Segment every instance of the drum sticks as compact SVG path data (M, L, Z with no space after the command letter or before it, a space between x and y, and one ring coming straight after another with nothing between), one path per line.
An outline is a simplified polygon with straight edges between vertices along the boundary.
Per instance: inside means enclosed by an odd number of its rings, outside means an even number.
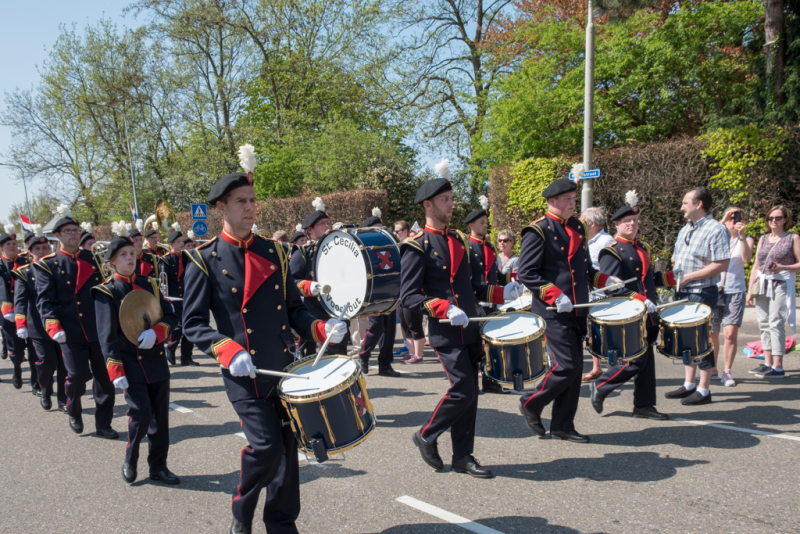
M314 368L324 353L328 346L330 341L330 337L326 335L326 339L316 357L311 367ZM344 306L338 318L339 321L342 321L344 315L349 307L349 301Z
M310 379L309 376L300 375L276 371L255 368L255 372L258 374L273 376L291 378ZM228 369L226 366L220 366L223 368Z
M689 302L689 299L682 299L682 300L670 302L657 306L657 309L661 310L661 309L678 304L682 303Z
M600 292L614 290L622 288L622 287L627 284L638 280L634 277L627 280L610 285L602 288L599 288L589 293L590 296Z
M508 316L490 316L486 317L476 317L467 319L470 322L475 322L488 321L508 319ZM448 319L440 319L439 322L441 323L450 324L452 320Z
M573 305L573 308L587 308L597 306L601 301L594 301L596 302L580 304ZM549 311L553 311L557 310L557 306L550 306L552 307L548 307L545 309Z

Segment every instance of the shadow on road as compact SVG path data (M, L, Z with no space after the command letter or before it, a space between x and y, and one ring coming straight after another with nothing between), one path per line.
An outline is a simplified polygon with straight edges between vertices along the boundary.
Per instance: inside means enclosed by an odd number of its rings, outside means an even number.
M523 534L537 533L560 534L577 534L581 531L567 527L549 523L547 519L539 517L505 516L493 518L481 519L474 521L480 524L497 530L506 534ZM444 523L423 523L410 525L399 525L383 530L379 534L462 534L466 531L461 527Z
M187 439L199 439L224 435L230 435L242 431L238 421L230 421L222 424L200 425L190 425L170 426L170 444L173 445ZM245 444L244 439L241 443Z
M761 438L755 436L737 432L733 433L720 434L718 429L710 429L717 433L712 440L707 432L699 432L697 426L693 425L680 426L671 425L667 426L654 427L626 432L615 432L603 434L591 434L592 445L602 445L631 447L656 446L671 444L687 448L745 449L753 447L761 443Z
M442 396L438 393L428 393L420 391L415 391L406 389L394 388L387 388L373 387L368 389L368 394L371 399L382 398L405 397L412 397L427 396L431 395L436 396Z

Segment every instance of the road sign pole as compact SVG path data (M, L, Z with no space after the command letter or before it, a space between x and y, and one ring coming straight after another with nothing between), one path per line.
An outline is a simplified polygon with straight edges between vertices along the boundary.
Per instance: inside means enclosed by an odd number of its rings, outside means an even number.
M592 169L593 133L593 107L594 85L595 41L595 29L593 21L593 9L592 0L588 0L588 20L586 30L586 38L585 93L584 124L584 145L583 164L585 170ZM593 206L593 180L583 180L583 186L581 194L581 210L585 210Z

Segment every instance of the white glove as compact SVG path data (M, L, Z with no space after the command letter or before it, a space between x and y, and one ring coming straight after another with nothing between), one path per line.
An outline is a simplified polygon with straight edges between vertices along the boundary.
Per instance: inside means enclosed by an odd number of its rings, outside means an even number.
M247 351L241 351L234 356L229 365L229 370L232 375L237 377L250 376L252 379L256 377L255 367L253 365L250 355Z
M656 306L650 299L645 299L644 303L647 309L648 313L653 314L657 313L659 311L658 310Z
M347 324L337 319L331 319L326 322L325 327L326 338L330 338L330 343L335 344L342 341L347 331Z
M322 286L320 283L316 282L311 282L309 289L310 293L314 296L316 296L320 293Z
M138 348L143 349L149 349L153 347L157 339L157 336L154 330L148 329L140 334L137 340L140 341Z
M623 282L621 279L614 276L609 276L605 284L605 287Z
M55 342L60 343L64 343L66 340L66 335L64 331L58 331L52 338Z
M513 281L504 286L504 290L503 294L504 300L509 300L516 299L522 292L522 285L515 281Z
M24 327L22 327L17 329L17 335L20 339L24 339L23 340L28 338L28 329Z
M557 313L562 313L569 312L573 310L573 304L570 300L566 295L562 293L556 300L555 302L557 309Z
M113 384L116 388L123 389L127 389L129 386L129 384L126 377L124 375L113 380Z
M15 320L15 316L14 313L8 313L3 316L6 321L13 321Z
M450 305L447 311L447 318L451 320L451 324L462 327L467 325L469 321L468 317L464 311L454 305Z

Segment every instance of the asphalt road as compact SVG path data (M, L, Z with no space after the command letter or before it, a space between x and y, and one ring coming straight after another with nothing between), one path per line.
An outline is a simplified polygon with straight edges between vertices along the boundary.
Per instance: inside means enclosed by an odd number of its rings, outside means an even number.
M395 366L407 374L395 379L371 375L366 378L379 423L375 433L359 447L322 465L302 460L300 532L421 534L425 533L640 532L798 532L798 457L800 450L800 357L792 353L786 360L787 378L767 383L745 372L758 364L741 356L734 366L735 389L712 384L712 405L691 409L663 398L663 393L682 384L682 368L657 355L659 409L674 418L662 423L630 418L632 386L627 385L607 399L602 417L593 412L585 386L576 421L578 430L593 438L588 446L533 437L517 412L517 395L485 395L480 398L475 455L498 476L491 480L479 480L451 472L449 466L436 474L421 461L410 436L426 419L447 387L445 375L431 352L424 364ZM118 390L113 427L122 435L118 441L104 441L87 432L78 437L69 430L66 414L42 410L26 384L20 392L12 387L10 361L0 361L0 532L117 533L137 531L198 534L228 532L230 492L238 481L239 453L246 442L239 434L238 422L224 392L218 366L205 355L196 355L200 368L173 367L171 401L181 409L171 410L169 467L183 479L179 487L166 487L142 478L129 487L120 476L127 436L124 398ZM449 463L449 436L440 439L441 456ZM745 325L742 342L755 339L756 325ZM90 431L93 402L87 397L84 420ZM258 510L254 532L265 532Z

